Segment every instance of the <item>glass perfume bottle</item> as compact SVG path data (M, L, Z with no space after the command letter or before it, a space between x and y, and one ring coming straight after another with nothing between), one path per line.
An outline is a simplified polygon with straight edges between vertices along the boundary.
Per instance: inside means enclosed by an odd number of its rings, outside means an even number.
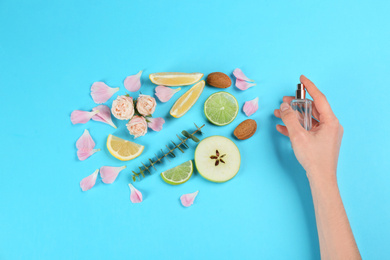
M293 110L294 110L299 121L305 130L311 130L312 126L312 101L308 99L306 99L306 93L305 88L303 84L297 84L297 88L296 92L295 99L291 101L291 106Z

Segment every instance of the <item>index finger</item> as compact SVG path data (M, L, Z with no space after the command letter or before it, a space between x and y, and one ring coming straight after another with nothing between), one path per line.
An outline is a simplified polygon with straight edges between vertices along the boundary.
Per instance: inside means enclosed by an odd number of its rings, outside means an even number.
M300 78L301 83L303 84L310 95L313 99L316 107L321 116L329 117L333 117L335 115L334 114L325 96L316 86L314 86L316 85L303 75L301 75Z

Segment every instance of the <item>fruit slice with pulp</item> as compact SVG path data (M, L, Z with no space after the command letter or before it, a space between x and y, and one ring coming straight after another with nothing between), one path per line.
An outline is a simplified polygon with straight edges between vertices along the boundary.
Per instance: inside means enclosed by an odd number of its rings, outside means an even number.
M170 112L171 115L176 118L179 118L189 111L189 110L196 102L200 96L205 86L205 81L203 80L196 84L179 98L174 104L171 109Z
M215 182L225 182L233 178L238 172L240 167L241 159L240 153L238 148L233 141L228 138L221 136L210 136L210 137L203 139L198 145L195 151L195 164L198 171L201 176L208 180Z
M192 159L188 161L183 163L162 173L161 174L162 179L167 183L173 185L177 185L182 184L189 180L189 179L192 175L193 171L193 166Z
M120 160L125 161L131 160L139 156L143 152L144 148L142 145L114 136L110 134L107 139L107 141L106 145L109 152L116 158Z
M150 80L155 84L159 85L168 86L180 86L191 85L197 82L203 77L203 73L190 73L170 72L164 72L160 73L153 73L149 75Z
M204 112L207 119L212 123L219 126L223 126L229 124L235 119L237 115L239 110L239 106L237 101L234 96L227 92L222 91L213 94L209 96L209 98L205 101L204 108Z

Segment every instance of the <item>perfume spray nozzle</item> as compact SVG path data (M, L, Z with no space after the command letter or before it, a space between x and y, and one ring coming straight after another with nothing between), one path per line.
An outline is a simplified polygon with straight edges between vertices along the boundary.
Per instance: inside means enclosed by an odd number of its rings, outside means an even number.
M302 83L298 83L300 84L297 84L297 88L295 98L298 99L305 99L305 95L306 93L304 85Z

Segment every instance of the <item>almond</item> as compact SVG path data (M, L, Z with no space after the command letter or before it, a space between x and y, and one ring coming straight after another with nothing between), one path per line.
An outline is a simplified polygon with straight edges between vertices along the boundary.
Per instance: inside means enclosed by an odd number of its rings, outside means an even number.
M206 81L208 85L213 86L219 88L226 88L230 87L232 83L230 77L227 75L221 72L214 72L209 74Z
M238 139L243 140L250 138L252 136L253 136L257 129L257 122L251 119L247 119L239 124L235 129L233 134L238 138Z

